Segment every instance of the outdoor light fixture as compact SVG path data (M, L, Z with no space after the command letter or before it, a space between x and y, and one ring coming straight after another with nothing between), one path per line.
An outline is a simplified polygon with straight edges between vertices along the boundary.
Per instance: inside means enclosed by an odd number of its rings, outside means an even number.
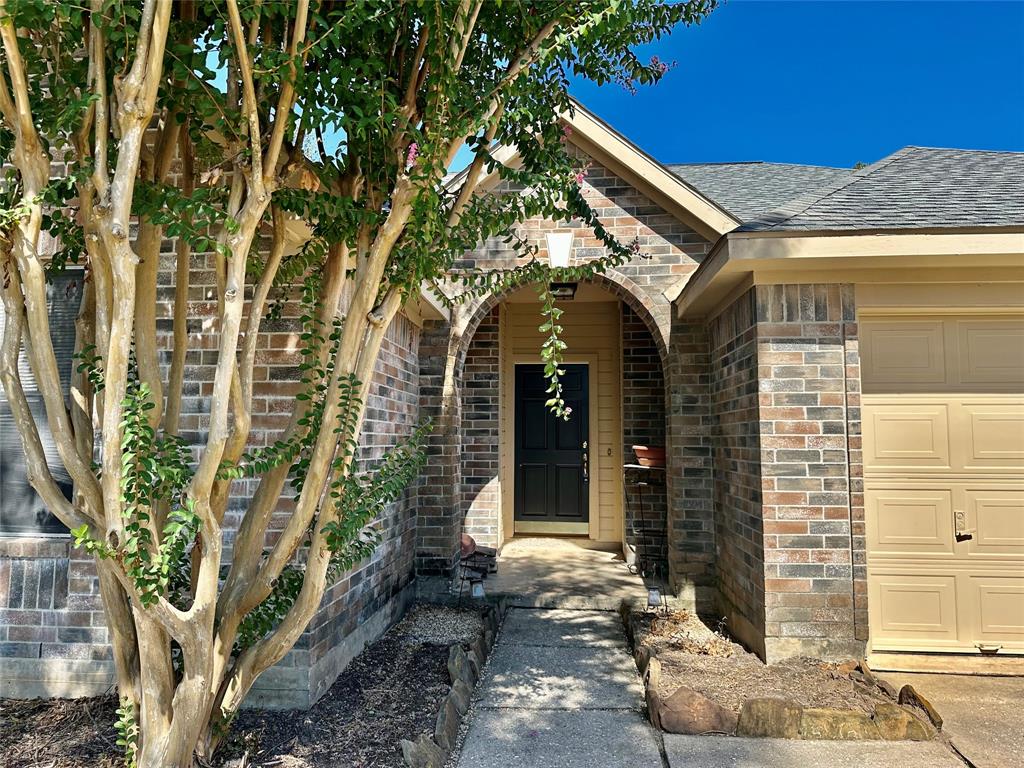
M648 590L647 606L648 610L656 610L664 606L667 607L667 602L664 601L660 590L658 587L650 587Z
M572 246L574 236L572 231L546 232L548 252L549 265L554 268L561 268L568 267Z
M483 582L475 580L471 582L471 597L477 599L482 599L485 595Z
M549 292L556 300L565 301L570 301L574 298L577 288L577 283L554 282L549 285Z

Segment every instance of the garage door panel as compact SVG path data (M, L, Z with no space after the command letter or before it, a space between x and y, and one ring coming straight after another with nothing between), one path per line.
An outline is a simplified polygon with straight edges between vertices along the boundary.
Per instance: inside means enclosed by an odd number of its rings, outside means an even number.
M955 313L943 314L933 311L916 315L861 318L863 448L870 633L873 647L887 650L1024 652L1024 315Z
M931 554L952 556L954 539L952 507L952 495L949 489L888 488L868 490L865 497L867 519L868 544L871 552L888 555L904 554L908 555Z
M958 348L955 359L959 382L963 384L977 386L994 385L999 392L1005 385L1024 385L1024 321L981 319L955 319Z
M900 386L908 384L939 384L944 381L946 368L943 324L941 320L919 321L873 322L862 330L863 351L862 378L876 387L878 391L888 391L889 386Z
M963 469L971 471L1004 471L1009 470L1024 471L1024 404L1007 400L1003 401L978 401L966 400L959 404L954 426L954 437L957 445L962 446L964 453L962 460Z
M869 580L869 607L872 635L876 646L911 643L954 645L959 642L957 615L956 580L953 576L940 576L875 573Z
M991 488L983 489L968 489L964 492L966 509L972 537L968 542L968 552L971 557L994 556L1019 559L1021 569L1024 574L1024 490Z
M871 424L865 429L863 445L865 465L875 469L890 471L900 469L919 469L940 470L950 468L949 423L948 405L941 403L893 403L885 404L874 402L863 404L863 419Z
M1024 649L1024 577L1005 577L981 576L968 579L969 588L973 593L970 597L970 605L975 606L975 636L978 642L1002 646L1005 651L1011 646L1017 649Z

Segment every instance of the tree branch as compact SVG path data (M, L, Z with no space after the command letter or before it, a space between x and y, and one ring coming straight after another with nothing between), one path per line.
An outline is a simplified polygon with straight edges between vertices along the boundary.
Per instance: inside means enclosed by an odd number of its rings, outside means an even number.
M247 119L251 153L252 183L256 196L265 195L262 162L261 133L258 111L252 72L252 66L248 51L248 46L236 0L227 0L230 29L236 53L237 64L242 83L243 111Z
M305 38L309 4L308 0L299 0L296 13L289 53L288 73L281 87L274 118L274 122L264 165L265 173L269 174L264 183L269 187L276 176L277 165L293 106L295 91L295 81L298 75L298 69L295 59L300 56L305 62L306 52L299 53L299 48Z

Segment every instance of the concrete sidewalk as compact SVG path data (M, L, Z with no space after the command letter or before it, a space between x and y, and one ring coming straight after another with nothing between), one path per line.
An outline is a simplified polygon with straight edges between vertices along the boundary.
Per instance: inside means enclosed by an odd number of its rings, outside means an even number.
M632 657L627 650L621 620L616 612L530 609L513 608L507 616L484 677L476 692L476 701L458 764L459 768L660 768L663 764L658 736L642 715L643 691Z

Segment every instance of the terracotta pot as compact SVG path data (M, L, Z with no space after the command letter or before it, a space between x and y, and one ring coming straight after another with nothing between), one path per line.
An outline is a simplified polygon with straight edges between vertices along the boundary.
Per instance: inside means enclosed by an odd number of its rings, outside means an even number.
M661 467L665 466L666 454L664 447L654 447L635 445L632 447L638 462L641 466L654 467Z

